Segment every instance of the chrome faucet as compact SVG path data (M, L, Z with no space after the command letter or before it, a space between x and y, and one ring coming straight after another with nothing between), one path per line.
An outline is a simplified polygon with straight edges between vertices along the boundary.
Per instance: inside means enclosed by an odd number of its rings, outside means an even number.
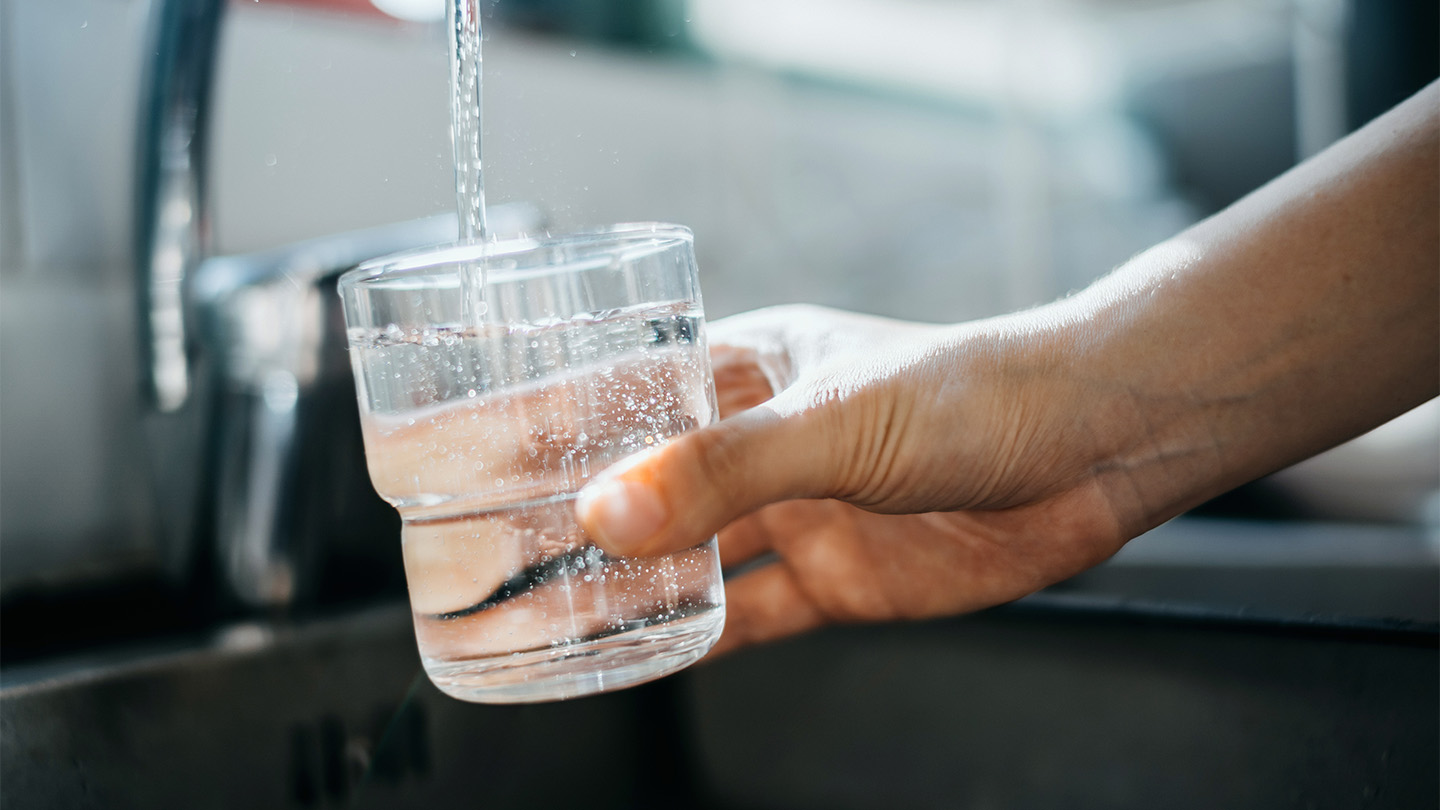
M371 530L391 524L370 488L360 452L358 423L335 282L338 274L366 259L411 247L454 239L458 222L453 214L328 237L257 254L208 258L197 267L186 289L202 349L214 366L213 536L222 582L242 605L279 608L305 596L315 581L317 545L326 536L341 543L396 542L398 533L385 538L346 537L321 523L364 518L355 514L318 514L337 499L350 503L349 509L372 513Z
M141 346L143 387L161 413L175 413L190 399L193 373L187 336L184 285L208 247L205 175L210 98L216 48L224 7L223 0L164 0L152 8L150 77L146 83L148 98L143 99L137 185L140 199L136 209L136 243L142 335Z
M157 428L148 432L152 451L169 461L181 502L168 504L167 544L188 551L196 541L209 542L218 579L234 602L249 608L279 608L314 594L321 548L328 542L352 555L368 541L395 545L396 532L377 538L357 537L393 521L369 485L360 448L358 421L334 281L341 272L374 256L455 239L459 223L453 214L332 236L246 256L210 257L205 172L212 75L225 4L222 0L163 0L155 5L151 22L152 60L140 142L136 234L142 382ZM492 208L492 234L529 232L544 226L537 209L523 204Z
M204 375L185 300L186 286L208 248L209 222L206 206L206 178L209 112L216 47L225 6L224 0L157 0L149 6L145 72L142 78L134 185L136 192L133 233L140 401L145 409L143 437L152 458L157 496L157 543L172 579L190 578L206 556L200 547L205 533L209 398L211 394Z

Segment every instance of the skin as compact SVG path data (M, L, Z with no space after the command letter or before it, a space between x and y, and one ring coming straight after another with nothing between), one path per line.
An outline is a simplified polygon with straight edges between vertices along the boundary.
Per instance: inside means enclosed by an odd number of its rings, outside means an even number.
M576 511L582 525L609 552L650 556L691 547L718 532L724 566L766 561L727 580L728 617L719 650L776 639L830 623L915 619L975 610L1018 598L1106 560L1130 539L1216 495L1354 437L1440 393L1440 84L1433 85L1356 133L1214 216L1134 259L1081 293L1035 310L959 325L922 325L807 307L762 310L714 323L710 332L722 420L610 468L583 491Z

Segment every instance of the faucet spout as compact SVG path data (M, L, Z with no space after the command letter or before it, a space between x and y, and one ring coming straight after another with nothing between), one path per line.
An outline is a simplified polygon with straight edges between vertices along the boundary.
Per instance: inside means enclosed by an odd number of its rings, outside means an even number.
M139 141L136 239L143 389L156 409L165 414L179 411L191 396L192 374L184 295L185 281L208 248L208 220L205 205L205 179L208 112L217 41L224 7L224 0L162 0L154 8L150 34L153 53Z

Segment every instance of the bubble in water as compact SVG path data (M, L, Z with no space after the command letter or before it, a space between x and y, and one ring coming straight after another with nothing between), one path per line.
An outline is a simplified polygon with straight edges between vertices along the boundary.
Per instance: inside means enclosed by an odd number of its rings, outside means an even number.
M495 574L465 570L481 551L493 547L517 558L505 577L523 576L524 588L501 599L514 601L515 610L422 618L422 650L458 661L476 651L532 650L564 635L566 650L610 633L637 632L666 621L667 598L656 596L676 583L651 582L652 562L630 562L600 553L574 524L570 495L597 470L610 465L627 448L660 443L686 423L709 421L709 404L699 392L669 394L673 386L692 386L704 364L665 366L647 377L637 374L633 357L699 351L687 332L672 327L660 341L647 325L670 315L594 312L592 317L543 325L419 328L384 323L360 349L359 364L370 372L361 408L387 432L390 426L419 425L399 435L414 451L399 455L391 480L419 506L475 505L481 492L456 501L453 489L494 480L494 492L504 492L526 476L544 484L515 493L535 499L500 517L473 517L472 548L461 553L458 532L430 551L436 582L410 582L413 590L450 611L460 608L452 579L444 583L438 572L458 568L473 581L464 598L484 599ZM670 616L692 614L707 607L707 591L692 593L680 584L686 607ZM524 375L528 388L508 387L510 374ZM439 447L452 455L424 457L427 447ZM547 602L557 610L553 620L537 609ZM446 348L427 350L421 346L437 338ZM418 535L407 544L406 554L418 553ZM571 607L583 614L572 627ZM487 402L477 402L483 386Z

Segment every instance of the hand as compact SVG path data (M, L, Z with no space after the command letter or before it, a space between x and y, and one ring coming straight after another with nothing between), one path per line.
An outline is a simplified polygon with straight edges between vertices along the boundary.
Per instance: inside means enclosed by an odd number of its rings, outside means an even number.
M1052 377L1029 361L1001 354L1034 344L996 338L985 329L924 326L806 307L781 307L717 322L710 329L717 394L723 421L623 463L585 491L579 513L588 530L612 552L646 555L688 548L719 531L721 558L727 569L769 554L774 559L727 582L727 626L718 649L772 639L833 622L873 621L946 615L1009 601L1095 564L1116 551L1125 537L1109 502L1071 441L1054 442L1057 427L1082 427L1058 408Z

